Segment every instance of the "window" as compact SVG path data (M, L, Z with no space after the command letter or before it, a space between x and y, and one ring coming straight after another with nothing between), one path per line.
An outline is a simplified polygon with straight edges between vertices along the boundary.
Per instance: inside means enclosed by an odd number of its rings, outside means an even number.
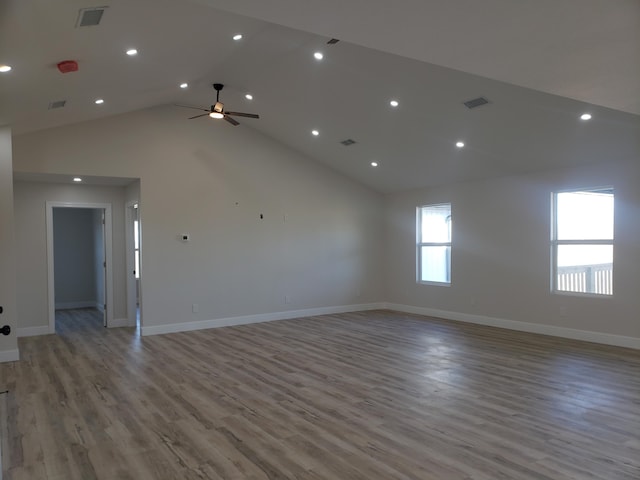
M140 278L140 240L139 236L138 205L137 203L133 205L135 217L133 231L134 229L134 268L135 278L138 279Z
M612 188L600 188L554 193L554 216L552 242L553 290L559 292L569 292L602 295L613 295L613 250L614 228L614 193Z
M417 278L419 282L451 283L451 218L451 203L424 206L417 209Z

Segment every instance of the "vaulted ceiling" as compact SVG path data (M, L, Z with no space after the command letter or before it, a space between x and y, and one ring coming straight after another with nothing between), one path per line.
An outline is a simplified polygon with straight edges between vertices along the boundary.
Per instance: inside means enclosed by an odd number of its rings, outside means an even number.
M106 0L94 5L84 0L6 0L0 3L0 64L11 65L12 71L0 74L0 124L10 124L15 135L163 104L184 114L184 122L211 122L211 128L255 129L379 191L385 192L607 160L638 160L640 153L640 1L557 0L552 2L503 0L437 2L429 0L306 0L303 9L296 0L135 0ZM187 121L196 111L170 106L176 103L208 107L215 100L214 82L226 84L220 96L228 110L260 113L261 120L239 118L239 127L205 117ZM107 6L99 26L76 27L80 8ZM80 70L65 75L57 71L57 62L76 59ZM481 96L489 99L489 104L470 110L462 102ZM48 109L51 102L66 100L63 108ZM124 54L130 47L139 50L135 57ZM579 120L583 112L593 115L590 121ZM314 59L315 51L325 54L321 61ZM349 138L356 142L346 147L341 142ZM240 41L231 39L237 33L244 35ZM326 44L333 37L340 42Z

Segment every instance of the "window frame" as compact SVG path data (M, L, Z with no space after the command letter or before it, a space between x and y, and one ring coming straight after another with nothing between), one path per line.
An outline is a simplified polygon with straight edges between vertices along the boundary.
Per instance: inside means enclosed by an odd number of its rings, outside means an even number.
M452 282L452 257L453 229L453 224L451 223L450 227L449 242L422 242L422 213L423 209L448 205L450 213L449 215L452 219L452 202L439 202L441 203L427 204L416 207L416 282L423 285L446 286L451 286ZM430 280L422 280L422 247L439 246L449 247L449 253L447 267L449 282L442 282Z
M570 246L575 245L593 246L600 245L610 245L615 252L615 190L613 186L608 186L597 186L557 190L551 193L551 231L550 248L551 252L550 259L551 263L550 268L551 277L550 285L552 294L571 296L598 298L603 299L612 298L614 294L613 261L612 259L611 294L604 293L582 292L558 289L558 247L564 245ZM614 232L611 239L580 239L558 240L558 221L557 198L558 194L580 192L595 192L601 190L612 190L614 206L613 230Z

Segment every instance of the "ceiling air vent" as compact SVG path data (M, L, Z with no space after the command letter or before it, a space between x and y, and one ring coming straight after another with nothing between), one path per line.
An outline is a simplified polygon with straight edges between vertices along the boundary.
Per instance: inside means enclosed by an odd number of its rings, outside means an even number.
M329 45L333 45L339 42L339 39L334 38L330 39L327 43Z
M99 25L103 15L107 7L93 7L91 8L84 8L79 10L78 21L77 19L76 27L80 27L93 26Z
M356 143L357 142L352 139L347 139L340 142L340 143L345 146L349 146L352 145Z
M48 108L49 110L61 108L65 106L66 102L66 100L60 100L58 101L51 101L49 104Z
M466 107L470 109L473 109L478 107L489 103L488 99L484 97L479 97L463 102Z

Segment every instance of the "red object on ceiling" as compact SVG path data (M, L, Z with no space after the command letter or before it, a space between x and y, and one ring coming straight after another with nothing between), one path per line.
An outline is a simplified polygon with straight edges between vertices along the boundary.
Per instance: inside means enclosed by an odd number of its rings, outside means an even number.
M62 73L65 73L74 72L78 70L78 64L76 61L72 60L67 60L65 61L59 62L57 65L58 70Z

